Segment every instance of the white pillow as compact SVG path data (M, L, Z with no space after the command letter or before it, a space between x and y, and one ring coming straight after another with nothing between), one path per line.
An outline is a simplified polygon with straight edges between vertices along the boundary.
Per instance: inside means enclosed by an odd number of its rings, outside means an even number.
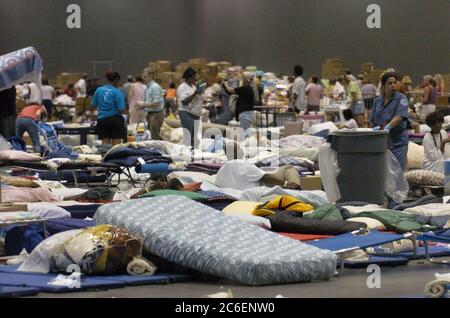
M240 219L240 220L245 222L251 224L270 230L271 229L271 225L270 220L267 219L263 217L253 215L241 214L232 214L231 217L234 217Z
M410 141L408 147L407 160L407 165L408 169L420 169L423 161L424 159L424 147L411 142Z
M71 217L71 213L66 210L62 208L55 205L44 203L29 203L28 206L28 211L32 213L34 214L32 215L38 216L49 219L54 218L56 218Z
M260 202L250 201L236 201L226 206L222 211L227 215L253 215L253 210L261 204Z
M61 197L65 200L75 199L79 197L88 191L87 189L71 188L51 188L53 189L49 189L52 193L53 195Z
M375 230L382 231L386 230L386 229L385 225L378 220L376 219L365 217L354 217L356 218L351 218L347 220L349 221L365 223L370 230Z

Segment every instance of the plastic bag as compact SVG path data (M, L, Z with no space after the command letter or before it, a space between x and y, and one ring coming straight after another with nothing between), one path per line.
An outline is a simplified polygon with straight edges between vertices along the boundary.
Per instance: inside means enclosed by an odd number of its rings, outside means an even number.
M337 178L340 172L337 160L337 153L331 149L331 143L325 143L319 147L319 163L320 173L322 180L323 186L326 193L328 199L330 203L334 203L341 198L339 187L337 183Z
M402 203L407 197L409 190L409 186L407 181L398 161L391 151L387 150L385 158L386 158L386 169L385 190L386 194L397 203Z

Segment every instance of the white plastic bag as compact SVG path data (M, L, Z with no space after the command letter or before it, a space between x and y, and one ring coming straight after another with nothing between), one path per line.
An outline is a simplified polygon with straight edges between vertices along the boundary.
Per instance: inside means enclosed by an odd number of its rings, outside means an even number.
M391 151L387 150L385 158L386 158L386 172L385 187L385 191L388 197L392 198L396 203L402 203L407 197L409 189L408 183L406 179L398 161Z
M331 143L325 143L319 147L319 163L320 173L322 180L323 186L326 193L328 199L330 203L334 203L341 198L339 187L337 183L337 178L340 172L338 165L337 158L337 153L331 149Z

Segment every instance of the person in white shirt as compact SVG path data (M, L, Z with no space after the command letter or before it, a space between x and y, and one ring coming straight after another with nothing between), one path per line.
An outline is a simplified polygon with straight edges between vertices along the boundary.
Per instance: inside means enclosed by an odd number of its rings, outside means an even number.
M203 107L203 92L202 88L196 86L196 71L190 67L185 70L183 76L184 82L179 85L177 89L177 97L180 121L183 128L183 141L186 146L196 147L199 142L197 136L201 116Z
M338 100L343 100L346 94L345 88L342 84L341 81L343 81L342 77L341 79L337 80L334 79L329 82L333 85L333 92L332 90L333 95L333 99Z
M254 164L250 163L243 159L243 152L237 142L228 142L225 146L225 152L229 160L221 167L216 176L216 185L221 188L228 188L240 190L255 188L262 185L267 186L280 186L289 189L300 190L300 177L296 169L292 166L283 166L273 173L269 173L260 169Z
M36 83L32 82L28 83L29 95L28 103L39 104L43 103L42 102L42 99L41 90L37 85Z
M450 159L450 139L446 131L442 129L442 125L444 122L444 118L442 114L438 112L433 112L426 116L426 124L431 128L431 132L427 132L424 137L423 143L424 149L424 159L422 165L422 169L437 172L444 174L444 161Z
M51 118L53 103L53 99L55 96L55 91L53 87L49 85L49 81L47 80L43 80L41 89L42 93L42 102L46 109L48 116L48 118Z
M299 65L295 65L294 68L294 73L295 79L292 88L292 106L293 106L296 113L301 113L300 112L305 110L306 106L305 94L306 84L305 80L302 78L303 72L303 67Z
M77 93L77 98L86 98L87 94L86 81L88 77L87 74L84 74L82 78L78 80L74 87L76 89Z
M346 120L346 121L343 128L352 129L357 129L358 127L358 125L353 116L351 109L345 109L343 112L344 119Z

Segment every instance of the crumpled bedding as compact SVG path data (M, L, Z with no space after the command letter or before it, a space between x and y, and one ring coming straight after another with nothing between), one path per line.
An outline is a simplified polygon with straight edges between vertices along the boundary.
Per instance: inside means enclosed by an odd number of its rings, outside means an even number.
M329 203L329 202L324 191L304 191L284 189L278 186L272 187L260 187L244 190L243 191L229 188L220 188L204 180L201 187L201 190L206 191L215 191L223 193L236 198L239 200L265 202L271 200L277 195L288 195L296 198L315 207Z
M279 151L279 155L284 156L288 156L295 157L304 158L317 162L319 157L319 149L318 147L312 148L303 147L299 146L300 147L290 147L280 148Z
M320 137L313 136L307 135L290 135L292 136L285 137L281 139L280 138L280 143L279 143L281 148L292 147L297 147L316 148L320 147L326 141L324 138Z
M437 216L450 215L450 204L436 203L430 203L432 204L421 205L423 206L418 206L410 208L404 210L404 212L416 215L433 216Z
M9 186L9 187L2 189L2 202L6 203L25 202L46 202L57 201L57 199L48 189L44 188L33 188L17 187Z

